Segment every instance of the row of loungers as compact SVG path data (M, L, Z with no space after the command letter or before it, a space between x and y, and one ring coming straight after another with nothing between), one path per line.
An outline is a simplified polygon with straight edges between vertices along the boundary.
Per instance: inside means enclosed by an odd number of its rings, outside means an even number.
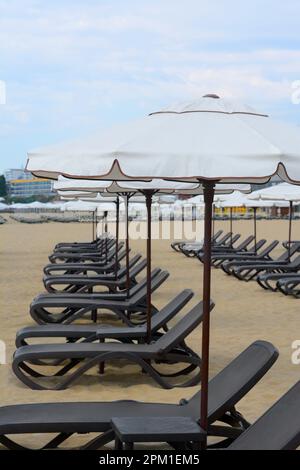
M300 250L300 242L293 242L290 248L283 242L284 250L280 256L276 258L272 257L272 252L277 246L279 242L275 239L274 241L258 250L254 253L243 253L238 251L232 254L227 252L212 254L212 262L215 267L221 267L226 274L232 275L238 279L246 281L256 280L259 286L266 290L275 291L279 291L287 295L292 295L299 298L300 274L300 255L298 254ZM199 259L202 261L202 255L198 254Z
M14 357L13 368L18 377L31 388L47 388L38 381L43 377L32 367L59 368L55 374L58 384L55 389L65 388L93 365L98 364L100 373L104 373L104 363L111 358L124 358L137 363L161 385L165 387L171 386L164 376L152 366L162 362L166 365L181 362L185 363L185 369L167 376L187 375L197 371L184 385L192 385L199 381L200 358L186 345L185 338L202 322L202 302L196 304L173 326L168 329L168 323L186 306L194 294L189 288L181 292L160 311L153 307L152 330L152 343L146 343L145 310L145 280L141 281L132 276L129 295L122 291L123 284L113 286L106 284L107 293L91 293L84 283L89 281L87 273L92 263L96 263L104 268L99 277L109 275L115 270L106 272L106 266L111 265L113 251L120 248L113 241L108 245L107 240L97 240L92 247L87 244L58 245L51 257L52 262L63 267L67 280L66 284L49 284L49 267L45 268L45 284L49 287L48 292L38 296L31 305L31 315L40 326L23 328L16 336L17 350ZM53 438L42 446L43 450L61 447L73 434L85 434L88 438L81 448L87 450L97 449L116 439L116 426L133 426L140 441L149 440L149 427L151 423L155 428L151 438L155 442L159 424L163 419L164 428L170 429L158 438L177 449L192 449L198 442L198 426L200 407L200 391L188 400L184 399L177 404L146 403L126 400L115 402L77 402L12 405L0 408L0 442L6 447L12 449L25 449L10 436L30 433L54 434ZM210 380L208 409L209 435L214 437L212 447L235 449L295 449L300 443L300 381L286 395L252 426L237 410L236 406L270 369L277 360L279 353L271 343L264 341L255 341ZM182 429L187 421L196 427L196 433L189 437L186 433L172 442L171 430L174 422ZM98 323L103 309L123 321L123 326L110 326ZM152 291L156 289L169 277L167 272L156 268L151 275ZM86 266L75 275L82 278L79 284L68 278L74 276L67 265L81 264ZM38 338L59 338L63 341L58 344L30 344ZM50 291L58 285L64 285L67 291ZM89 319L89 323L79 324L75 322L79 319ZM79 364L79 368L67 376L65 375ZM94 258L80 259L81 253ZM115 340L105 344L106 339ZM133 448L134 439L128 447ZM51 312L51 308L56 308L56 313ZM202 433L199 427L199 442ZM119 264L117 273L123 268ZM140 257L131 268L139 263ZM117 439L117 449L121 445Z
M40 326L26 327L16 334L16 351L14 355L12 367L15 374L24 384L33 389L46 389L61 390L67 388L96 365L99 365L99 381L105 372L105 364L113 361L118 363L122 360L138 365L142 372L147 374L161 387L168 388L190 386L199 383L201 359L186 343L187 336L202 323L202 302L198 303L174 324L169 327L169 322L177 319L177 315L188 303L193 296L192 290L184 290L160 310L152 306L151 342L147 343L146 313L147 278L136 278L145 268L147 262L138 255L134 256L129 263L129 289L126 289L127 281L126 269L122 265L114 266L116 251L122 249L113 239L104 238L90 244L58 244L49 259L52 263L44 268L44 284L47 292L38 295L32 302L30 308L30 316ZM166 280L170 275L167 271L156 268L151 271L151 293L155 292ZM112 326L102 322L107 316L122 323L118 326ZM57 338L59 343L51 343L52 338ZM40 344L31 344L38 340ZM102 289L96 292L97 287Z
M223 235L222 231L218 231L214 236L212 240L212 254L211 259L213 267L220 268L227 274L232 275L238 279L246 281L256 280L259 286L266 290L281 292L286 295L292 295L298 299L300 296L300 255L298 255L300 248L300 242L293 242L289 248L287 242L283 243L284 251L278 258L272 258L272 251L278 246L279 242L275 240L268 244L264 238L254 243L254 236L249 236L241 242L237 243L240 237L239 234L234 235L230 233ZM203 248L198 244L189 244L182 242L176 242L171 245L175 251L180 251L189 257L196 257L203 262Z

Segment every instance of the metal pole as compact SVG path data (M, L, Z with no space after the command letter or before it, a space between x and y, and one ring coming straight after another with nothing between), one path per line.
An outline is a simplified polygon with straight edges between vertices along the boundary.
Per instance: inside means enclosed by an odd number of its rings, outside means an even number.
M146 319L147 327L147 342L149 343L151 340L151 316L152 312L151 291L151 251L151 211L153 191L145 191L146 204L147 212L147 321Z
M293 209L293 201L289 201L289 233L288 246L288 250L289 262L290 260L291 242L292 236L292 227Z
M126 229L126 257L126 283L127 297L129 297L130 282L129 265L129 220L128 211L129 195L125 195L124 199L125 201L125 213L126 213L125 217Z
M210 332L210 310L211 276L211 245L212 223L212 210L214 194L214 182L203 182L205 210L204 235L203 275L203 311L202 334L202 354L201 377L201 396L200 419L200 425L204 431L208 431L208 391L209 369L209 354ZM205 440L203 447L205 448L207 444Z
M116 202L116 244L115 263L115 278L117 281L118 265L118 254L119 236L119 197L117 197Z
M257 217L256 219L257 208L255 207L253 207L254 213L254 235L255 251L255 255L257 252Z
M232 214L232 207L230 207L230 230L231 234L230 238L231 242L230 242L231 244L231 248L232 246L233 233L232 231L233 227Z
M107 219L108 211L104 211L104 215L105 223L104 227L105 237L105 251L106 265L108 261L108 236L107 238L108 230Z
M95 241L95 230L94 223L95 215L95 211L92 211L92 241Z

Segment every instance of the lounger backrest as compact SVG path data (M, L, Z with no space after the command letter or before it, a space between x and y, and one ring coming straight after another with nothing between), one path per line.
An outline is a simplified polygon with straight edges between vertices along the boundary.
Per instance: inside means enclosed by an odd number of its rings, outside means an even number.
M249 428L237 438L235 442L227 448L231 450L295 450L300 444L300 381L299 381L281 398Z
M297 252L299 251L299 243L294 243L290 245L290 250L287 249L285 253L281 256L284 256L284 259L288 259Z
M293 255L298 251L299 251L299 244L297 243L291 245L290 250L286 249L277 259L278 262L287 261Z
M212 237L212 242L214 242L220 237L223 232L223 230L218 230Z
M158 272L156 275L152 277L151 284L151 293L152 293L157 289L158 289L163 282L169 277L169 272L167 271L162 271L158 270ZM147 287L145 282L143 286L143 287L136 292L133 296L130 297L130 303L133 305L138 304L143 301L146 297L147 293Z
M232 233L233 232L230 232L226 233L226 234L222 236L222 238L217 241L216 241L215 245L219 246L225 243L227 239L228 240L231 237Z
M144 289L147 284L147 277L144 277L143 279L131 288L130 289L130 297L132 297L137 294L140 290ZM155 268L155 269L151 271L151 280L161 272L161 269L159 268Z
M248 246L254 239L255 238L254 235L251 235L249 236L242 242L236 247L236 250L242 250Z
M126 255L126 250L120 250L118 254L118 261L120 262Z
M300 255L296 257L290 264L292 266L296 268L299 267L300 263Z
M227 242L223 244L225 245L224 246L228 247L227 246L231 247L241 236L240 234L235 234L233 237L228 240L227 241Z
M139 253L132 258L130 259L129 264L129 269L137 263L141 257L141 256ZM118 270L118 277L121 277L126 274L127 267L125 265ZM119 256L118 257L119 259Z
M151 323L151 329L152 333L155 333L168 323L189 301L194 295L193 291L189 289L185 289L172 300L156 314L153 317Z
M202 322L203 316L203 305L200 301L196 306L181 319L169 330L160 338L155 343L155 349L163 354L168 352L177 346L181 344L184 339ZM211 301L211 310L214 306L214 303Z
M277 246L279 242L278 240L275 240L269 244L266 248L259 253L259 256L263 257L269 255L273 249Z
M147 260L145 259L138 263L133 267L129 270L130 276L131 278L135 278L146 266L147 264ZM125 276L126 278L126 275Z
M270 343L265 341L256 341L248 347L215 376L209 381L209 393L208 412L209 422L211 423L222 416L228 410L238 403L268 371L277 359L279 354L277 349ZM198 393L187 402L188 411L192 417L199 418L200 408L200 394Z
M261 239L255 244L254 242L254 245L252 249L252 251L256 251L256 252L266 243L266 239Z

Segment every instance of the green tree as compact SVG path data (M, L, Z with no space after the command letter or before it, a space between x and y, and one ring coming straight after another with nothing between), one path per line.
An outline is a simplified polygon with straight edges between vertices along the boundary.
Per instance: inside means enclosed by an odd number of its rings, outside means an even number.
M7 194L7 190L6 181L4 175L0 175L0 197L5 197Z

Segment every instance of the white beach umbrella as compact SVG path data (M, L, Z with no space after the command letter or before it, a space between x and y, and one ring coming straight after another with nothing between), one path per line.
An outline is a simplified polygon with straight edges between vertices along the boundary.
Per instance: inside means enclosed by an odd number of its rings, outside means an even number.
M255 191L250 195L249 194L249 199L258 200L268 200L291 201L300 201L300 189L298 186L294 185L285 182L283 183L275 184L275 185Z
M275 200L283 202L283 201L287 201L289 205L289 220L288 239L288 243L289 257L290 253L292 234L292 229L293 207L293 202L297 202L300 201L300 187L284 182L253 192L249 199L264 201Z
M152 113L140 120L116 126L106 131L97 133L84 139L34 150L28 153L27 169L39 176L55 178L60 174L68 176L117 180L162 178L187 179L196 182L200 179L211 179L230 183L245 182L267 182L276 172L284 179L300 180L300 169L297 161L300 156L300 133L298 127L273 120L263 113L258 112L247 106L224 99L214 99L211 95L192 102L176 104Z
M65 211L74 211L74 212L78 211L87 212L92 212L97 209L97 204L90 202L83 201L79 199L77 200L78 199L71 201L70 201L66 203L62 206L62 210Z
M22 210L26 209L30 209L30 205L27 203L14 203L10 205L11 210L12 209L17 209L18 211L18 209Z
M132 179L137 180L160 178L184 181L200 182L204 183L205 218L203 292L202 355L201 380L201 414L200 425L207 431L208 384L211 272L211 228L214 187L216 183L265 183L276 173L284 180L300 184L300 133L298 127L276 121L246 106L220 99L215 95L208 95L199 100L169 107L158 111L136 122L118 126L78 142L59 145L36 150L28 153L27 169L37 175L54 178L59 174L76 177L118 180Z
M277 207L285 207L285 208L289 207L289 202L287 201L283 201L268 199L269 200L256 199L252 199L246 198L245 204L243 204L247 207L258 208L268 208L276 206Z
M224 208L225 207L231 208L236 207L241 207L246 204L244 203L247 201L247 197L245 195L238 191L234 191L233 193L227 196L220 202L220 206Z

